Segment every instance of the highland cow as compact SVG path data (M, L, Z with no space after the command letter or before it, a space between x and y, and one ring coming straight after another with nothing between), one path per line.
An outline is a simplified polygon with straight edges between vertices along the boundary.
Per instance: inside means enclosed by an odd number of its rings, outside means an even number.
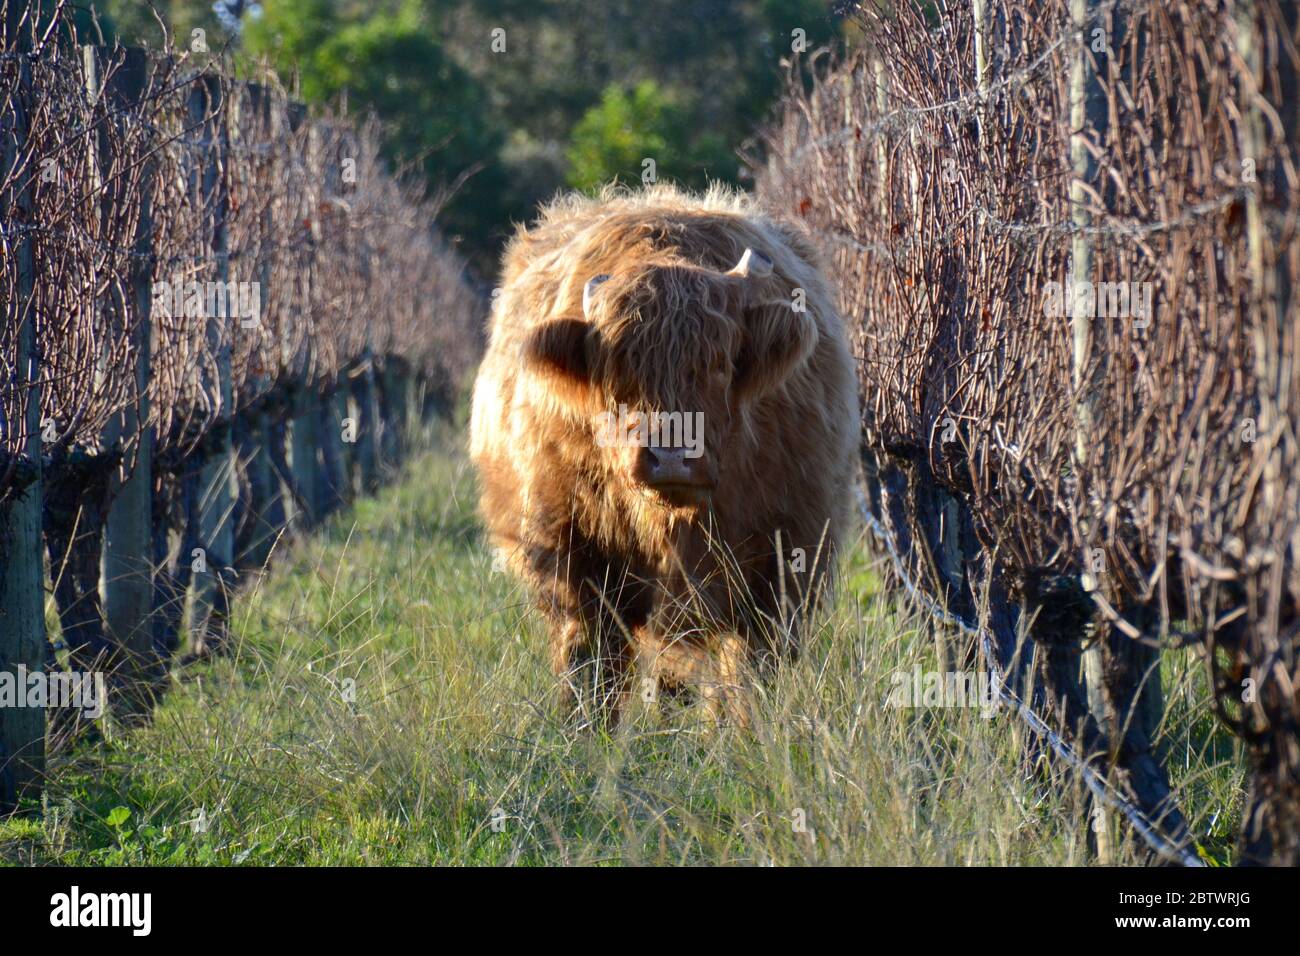
M551 622L551 661L570 706L615 722L632 692L695 692L717 714L746 719L744 682L797 652L799 625L821 597L848 518L858 421L855 378L843 328L811 244L794 228L761 215L747 197L716 188L700 197L661 187L635 193L608 190L601 198L565 197L548 206L533 227L520 229L507 249L486 355L475 384L470 449L481 476L483 514L497 555L528 583Z

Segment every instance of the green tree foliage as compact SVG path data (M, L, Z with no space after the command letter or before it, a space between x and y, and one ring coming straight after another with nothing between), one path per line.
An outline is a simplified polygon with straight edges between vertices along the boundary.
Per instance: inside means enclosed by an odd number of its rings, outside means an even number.
M568 184L589 192L614 179L631 185L642 179L649 160L653 160L656 179L660 176L693 186L704 186L710 178L735 180L736 162L718 136L708 133L694 134L685 113L653 81L644 81L628 92L614 85L607 87L599 104L589 109L574 127L568 151Z
M302 94L309 99L321 100L328 90L320 80L315 64L316 52L331 38L343 30L347 24L339 15L337 0L268 0L261 4L256 15L248 14L243 20L242 41L243 50L254 59L266 59L282 71L282 80L299 71Z
M111 43L116 39L125 44L155 48L163 46L163 26L178 48L189 48L193 29L203 29L205 41L210 50L218 51L226 48L237 39L223 28L214 11L212 0L94 0L78 4L78 28L82 26L82 11L88 13L93 10L98 17L106 40Z
M681 151L668 100L654 83L645 80L629 93L616 86L607 87L600 103L588 110L574 128L568 152L569 167L568 182L577 188L591 190L612 179L631 182L640 176L644 158L665 158L671 141L674 153Z
M193 27L204 27L213 51L228 43L243 57L268 60L309 103L331 102L346 92L352 112L373 111L389 125L389 160L420 165L433 191L459 185L443 216L442 228L487 272L512 221L528 220L537 204L566 186L591 189L610 179L640 182L643 158L655 159L657 178L699 187L712 178L736 182L742 173L736 152L768 115L781 88L784 60L832 41L839 31L828 0L471 0L261 0L244 10L240 30L231 33L214 14L212 0L153 0L173 36L184 45ZM158 45L162 35L144 0L85 0L109 19L124 42Z
M21 0L10 0L7 6L0 0L0 7L3 7L4 26L25 47L30 39L33 22L38 35L42 35L58 5L56 0L36 0L32 3ZM81 43L98 43L102 37L105 42L111 43L118 32L116 20L109 11L77 6L71 9L72 29Z
M296 71L302 97L309 102L334 102L346 93L350 110L375 113L385 121L388 155L395 164L420 164L433 192L459 189L445 208L441 228L454 241L464 241L465 252L488 268L508 216L502 202L506 175L500 160L505 134L494 116L486 91L453 60L415 5L407 4L392 12L348 19L336 0L264 0L259 17L246 16L243 43L247 55L267 58L284 72Z
M736 182L741 171L736 152L772 110L783 79L782 61L795 56L797 46L809 51L834 40L839 29L826 0L529 0L425 0L433 20L446 24L453 54L489 92L501 120L511 131L510 150L514 157L552 159L557 152L567 162L542 164L520 178L511 163L509 208L523 219L535 204L566 184L590 189L604 179L640 180L642 159L655 158L658 178L700 187L708 178ZM507 52L492 54L488 41L493 29L504 30Z
M300 76L301 95L310 102L331 102L346 92L350 108L379 115L387 125L386 145L394 163L420 163L433 190L452 188L467 176L471 185L452 198L444 213L443 228L454 239L464 236L471 255L490 255L499 236L492 226L505 216L500 200L505 174L498 157L505 139L501 128L494 120L486 92L458 66L413 8L341 23L332 0L269 0L258 19L248 19L243 42L249 55L264 55L283 68L291 64Z

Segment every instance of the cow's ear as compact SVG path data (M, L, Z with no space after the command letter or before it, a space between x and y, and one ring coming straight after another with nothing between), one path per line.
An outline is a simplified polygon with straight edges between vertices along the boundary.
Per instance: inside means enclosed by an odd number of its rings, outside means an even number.
M819 339L818 329L810 314L793 310L788 302L779 302L745 309L744 335L735 364L734 386L738 396L744 399L756 398L782 384L790 374L810 357Z
M576 404L586 399L592 377L591 360L599 338L599 331L589 323L574 319L564 319L544 323L532 329L523 346L523 364L534 374L541 378L563 399Z

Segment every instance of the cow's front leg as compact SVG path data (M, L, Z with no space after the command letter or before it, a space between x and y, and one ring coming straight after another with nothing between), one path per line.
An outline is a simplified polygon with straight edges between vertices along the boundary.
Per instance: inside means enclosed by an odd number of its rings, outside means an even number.
M716 650L710 655L711 665L707 680L702 684L701 694L707 713L718 723L730 723L742 728L749 728L753 722L752 675L750 671L748 645L737 633L726 633L717 638Z
M586 725L615 726L623 712L630 692L633 652L625 621L644 618L640 605L645 589L622 567L572 528L549 529L550 536L565 546L530 551L527 563L529 575L539 591L539 603L550 621L549 652L552 669L558 680L559 700L562 716Z
M560 683L561 711L565 718L608 727L616 726L626 709L631 690L633 650L619 626L602 615L594 621L574 615L562 618L553 628L550 647L552 668Z
M738 634L726 634L710 638L706 643L701 643L695 634L665 634L647 626L636 631L637 643L661 694L676 696L684 692L691 694L702 702L706 713L717 723L731 723L746 728L752 724L750 693L748 682L748 647Z

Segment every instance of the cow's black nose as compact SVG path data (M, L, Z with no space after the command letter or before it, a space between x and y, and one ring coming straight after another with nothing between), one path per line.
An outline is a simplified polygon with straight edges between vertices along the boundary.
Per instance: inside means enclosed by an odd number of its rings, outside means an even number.
M656 446L641 448L637 457L635 477L641 482L653 488L693 487L706 488L710 483L703 456L692 456L683 448Z

